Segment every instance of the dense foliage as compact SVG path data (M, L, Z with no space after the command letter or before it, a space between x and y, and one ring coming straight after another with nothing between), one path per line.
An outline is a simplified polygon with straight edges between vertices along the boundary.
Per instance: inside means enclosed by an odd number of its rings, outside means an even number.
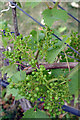
M50 117L54 117L63 113L65 113L61 108L65 101L68 103L73 99L72 94L73 96L73 89L74 89L74 93L78 98L76 91L76 89L78 93L78 87L76 84L75 89L72 86L77 81L78 84L77 74L78 70L78 66L75 68L69 73L67 69L65 70L61 69L57 70L58 69L52 70L48 70L44 67L43 63L50 63L57 62L59 57L63 57L62 58L58 60L62 62L64 61L68 63L68 61L73 61L73 59L66 59L59 53L64 50L64 54L68 52L71 56L79 58L78 55L68 48L66 47L65 42L69 44L73 47L79 51L79 37L77 32L75 33L71 33L71 35L70 36L64 35L60 36L64 39L60 41L51 34L55 32L54 30L50 28L52 26L53 22L57 20L61 20L66 21L68 17L67 13L64 11L56 9L58 8L54 8L52 9L48 9L44 10L42 14L44 20L46 24L46 29L38 30L36 30L38 31L32 30L28 36L24 37L21 34L15 38L14 34L11 34L10 30L6 28L5 37L4 34L2 36L3 44L5 48L9 46L10 48L11 46L11 50L7 50L2 53L5 55L5 59L8 58L10 63L9 66L6 66L2 67L2 75L7 72L7 77L8 77L7 81L10 83L7 87L7 95L11 94L16 97L14 98L17 100L22 98L26 98L27 99L33 103L37 100L37 103L31 111L27 111L24 115L24 118L28 117L28 112L32 112L34 113L32 114L34 115L29 117L31 117L36 116L43 115L39 117L43 118L43 116L48 117L49 116L44 115L44 111L43 114L39 109L38 111L37 106L40 101L43 102L44 110L48 110L48 113L50 113ZM33 112L34 111L35 107L36 108L38 112L40 114L38 114ZM77 45L74 43L77 42ZM74 75L75 73L75 77L73 77ZM6 40L6 45L5 43Z

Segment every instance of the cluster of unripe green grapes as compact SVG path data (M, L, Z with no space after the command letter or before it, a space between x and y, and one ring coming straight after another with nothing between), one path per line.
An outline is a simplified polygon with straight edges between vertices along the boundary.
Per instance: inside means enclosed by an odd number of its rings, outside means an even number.
M40 65L40 66L39 70L37 67L37 71L34 70L31 75L26 75L26 80L23 80L17 83L12 83L11 88L12 90L12 88L19 89L19 94L23 96L27 99L33 103L34 103L36 100L37 102L39 97L41 102L45 101L44 102L44 107L45 111L47 109L51 116L52 115L54 118L56 115L60 115L60 114L65 112L61 109L62 105L64 105L64 101L67 101L65 102L70 103L70 101L72 98L70 94L69 95L68 82L69 81L65 80L66 79L62 76L58 76L60 77L56 79L58 80L54 80L53 76L51 75L49 75L48 70L47 71L43 65ZM11 83L11 80L10 81Z
M71 46L79 52L80 48L80 34L79 36L78 32L72 32L71 37ZM80 59L80 56L76 53L72 51L71 51L75 58L76 58ZM67 52L69 52L69 47L68 50ZM71 54L72 53L68 54L71 55Z
M70 37L71 39L70 46L71 46L79 52L80 48L80 40L79 42L80 38L80 34L79 36L78 32L73 32L73 30ZM65 51L66 54L74 57L80 59L80 56L70 48L66 48L68 49L66 50ZM65 56L64 55L60 55L62 56L62 58L61 62L65 62L66 60ZM68 58L69 63L70 62L74 62L74 59L70 58Z
M45 55L45 61L46 59L46 52L49 48L53 47L54 48L59 47L54 44L58 42L57 38L55 41L53 38L53 34L52 36L53 31L51 31L47 29L45 30L39 31L44 34L44 37L42 39L38 40L35 39L37 38L33 39L34 34L33 36L33 33L31 36L31 34L23 38L23 36L21 34L15 38L14 34L11 35L9 31L9 35L7 31L7 33L4 33L7 35L3 37L7 37L9 40L9 45L12 44L11 49L13 50L9 51L9 50L3 52L4 55L5 53L6 58L8 58L10 62L10 63L14 63L18 61L18 62L22 63L24 61L28 62L32 60L31 59L35 58L35 54L38 49L39 51L39 59L43 59Z
M12 49L11 51L7 50L9 51L4 51L3 53L6 57L7 59L8 57L9 61L11 64L16 62L17 61L21 63L22 61L26 61L29 56L28 55L27 50L28 52L28 47L26 43L27 39L28 41L29 36L26 37L26 39L21 39L22 37L22 35L17 36L16 40L14 36L13 38L12 34L11 37L9 34L9 38L10 40L13 39L13 40L9 42L13 44ZM22 60L21 61L21 59L22 59Z
M24 62L25 61L30 65L34 68L32 73L30 75L26 75L26 80L23 80L17 83L13 83L10 77L8 80L8 82L10 82L9 88L10 86L11 90L12 88L19 89L19 94L23 96L30 101L33 102L37 101L39 97L40 98L41 97L40 101L44 101L44 108L48 110L50 114L54 117L62 113L61 106L64 105L64 100L68 102L70 101L70 96L68 88L68 81L66 81L64 77L58 78L58 80L54 80L54 76L51 74L50 76L47 70L45 69L43 65L40 65L40 69L38 66L37 68L38 59L35 59L35 54L36 50L39 50L39 55L37 56L43 59L45 54L46 57L46 51L51 47L59 47L54 44L58 42L57 38L56 41L52 38L52 30L51 32L47 30L46 32L42 31L45 35L45 36L42 40L38 41L34 40L34 46L32 46L32 39L30 35L26 37L21 40L21 39L23 36L21 35L17 36L16 40L15 37L9 36L10 38L8 39L14 39L10 42L12 42L13 46L11 51L5 51L4 53L7 59L8 58L10 60L11 64L18 61L20 63Z

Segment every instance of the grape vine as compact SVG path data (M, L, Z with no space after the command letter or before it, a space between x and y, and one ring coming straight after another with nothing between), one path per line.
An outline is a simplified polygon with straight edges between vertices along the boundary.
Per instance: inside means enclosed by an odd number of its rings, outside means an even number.
M33 103L36 101L39 102L38 99L39 97L41 102L43 101L44 103L44 107L45 111L47 109L50 114L54 117L57 115L59 115L62 113L64 113L64 111L62 111L61 106L64 105L64 101L66 101L68 104L72 98L69 92L68 84L69 82L65 77L61 75L56 78L52 73L50 74L48 73L52 71L50 70L46 70L44 66L42 65L38 66L38 65L40 62L41 61L46 61L47 63L46 57L46 53L48 49L54 48L60 48L59 41L56 39L55 41L52 36L53 31L50 31L50 30L48 27L45 31L44 29L42 30L37 32L33 30L31 32L28 36L23 38L23 36L21 35L17 36L16 40L15 37L16 36L10 34L10 33L5 36L10 38L9 39L10 44L13 44L12 49L11 51L6 51L2 53L9 59L10 64L17 64L17 61L19 64L23 64L26 61L29 65L30 66L22 70L25 72L31 67L33 68L33 70L31 74L26 74L26 78L24 79L20 79L20 81L18 81L14 82L14 76L15 76L19 73L16 74L7 79L8 83L9 81L10 83L8 87L15 90L18 89L18 94L27 99ZM20 72L22 71L21 69Z

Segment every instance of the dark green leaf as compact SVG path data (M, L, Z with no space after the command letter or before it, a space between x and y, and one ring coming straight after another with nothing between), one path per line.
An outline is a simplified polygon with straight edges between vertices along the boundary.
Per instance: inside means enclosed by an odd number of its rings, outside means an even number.
M42 41L45 36L45 34L40 32L39 35L39 42L41 39Z
M80 72L80 64L77 65L77 66L73 68L71 72L69 74L67 78L67 79L71 79L71 81L69 81L69 87L70 93L76 95L74 96L78 96L78 92L80 88L80 78L79 80Z
M7 73L7 77L9 77L10 78L13 74L17 72L17 69L15 64L12 64L8 66L4 66L1 68L2 74L2 78L4 74Z
M8 85L7 87L7 92L6 96L10 95L11 93L14 97L15 95L15 100L18 100L24 98L24 96L21 96L19 93L19 89L15 89L15 88L10 89Z
M38 43L34 43L34 41L39 42L37 41L43 40L44 36L45 37L44 33L40 32L42 31L37 31L33 30L29 33L33 36L30 37L31 40L29 42L29 46L31 47L31 51L32 50L36 49L33 47L38 45L36 44Z
M63 41L58 41L60 42L56 43L56 47L57 46L59 47L55 48L52 47L47 50L47 62L52 63L56 60L55 59L60 52L67 46L64 44L65 42L66 41L69 42L71 40L68 41L67 40L68 40L68 38L64 38Z
M33 30L29 33L36 39L37 39L37 31Z
M47 112L41 111L39 109L36 111L35 112L33 108L31 108L31 109L26 111L24 114L23 118L34 118L32 119L37 118L43 118L41 119L45 118L49 118L49 116L45 113Z
M52 69L51 72L52 75L54 75L54 77L60 77L58 76L63 75L65 78L65 74L66 76L69 72L69 70L67 69L63 70L65 69Z
M44 21L46 24L47 25L50 27L54 24L52 23L58 20L66 21L68 18L67 12L63 10L55 8L53 9L48 9L44 10L42 14L44 19Z
M28 42L28 46L32 48L30 49L33 50L35 49L34 46L38 46L33 42L36 41L37 43L37 31L33 30L29 33L31 34L30 41Z
M11 78L13 82L18 83L18 82L26 79L26 72L24 71L19 71L15 73Z

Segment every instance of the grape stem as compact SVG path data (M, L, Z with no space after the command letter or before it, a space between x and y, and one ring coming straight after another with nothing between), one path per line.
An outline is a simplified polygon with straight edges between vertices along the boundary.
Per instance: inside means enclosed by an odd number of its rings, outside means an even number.
M70 68L67 56L66 55L65 50L64 51L66 60L68 67L70 73Z
M25 68L27 68L25 66L19 63L13 63L19 65Z
M11 34L11 32L9 32L9 34L14 41L16 41L16 38L15 40Z
M54 8L57 8L59 3L60 3L60 0L58 0L54 6Z
M50 91L54 90L51 88L47 85L45 85ZM53 92L56 94L56 92L54 91Z
M57 87L59 85L66 83L68 81L64 81L62 82L56 86L55 87Z
M53 78L55 79L52 79L46 82L49 83L50 83L50 82L58 80L58 78Z
M45 1L46 6L47 4L48 9L52 9L54 7L49 6L47 1L46 3Z

